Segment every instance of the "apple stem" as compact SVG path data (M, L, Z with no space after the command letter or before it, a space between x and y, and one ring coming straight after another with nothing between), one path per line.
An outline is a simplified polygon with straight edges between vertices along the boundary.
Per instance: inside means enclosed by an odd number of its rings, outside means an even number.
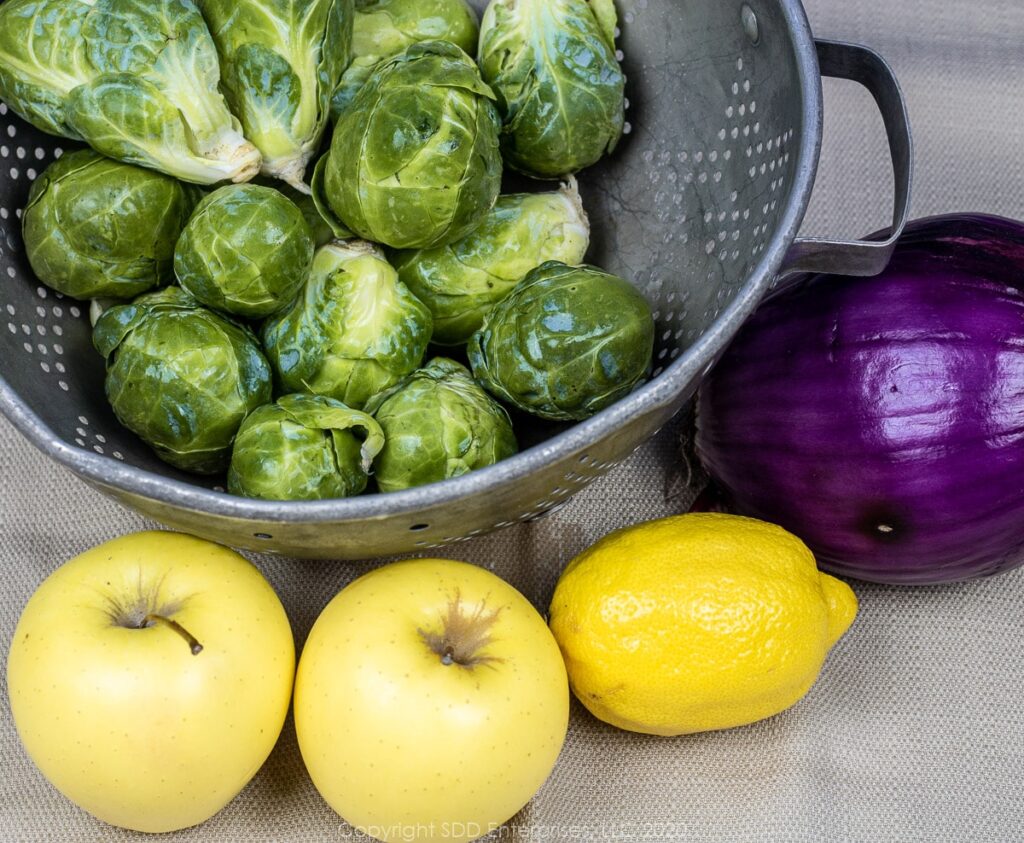
M165 625L181 636L189 645L192 655L197 655L204 649L200 642L180 624L174 620L155 613L147 614L145 618L146 625L151 625L156 623L160 623Z
M450 644L444 648L441 659L443 665L449 666L455 663L455 653L454 649Z

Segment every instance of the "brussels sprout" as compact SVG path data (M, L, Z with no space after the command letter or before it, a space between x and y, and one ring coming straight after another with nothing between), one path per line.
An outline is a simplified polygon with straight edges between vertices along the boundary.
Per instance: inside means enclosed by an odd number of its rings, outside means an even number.
M463 345L482 325L485 317L497 303L507 296L530 270L551 259L574 265L582 261L589 245L589 223L581 203L575 180L558 192L502 196L477 229L465 238L447 246L429 250L398 252L394 260L399 277L432 312L434 319L433 342L443 345Z
M204 20L192 0L8 0L0 6L0 97L25 119L44 131L87 142L108 157L156 169L192 183L211 184L226 180L246 182L260 170L260 153L242 134L219 89L220 69L215 47Z
M49 166L33 184L23 216L24 243L29 261L38 278L53 289L77 299L103 298L130 299L172 278L173 256L176 243L200 195L198 190L159 173L110 160L88 149L67 154Z
M332 115L335 120L349 104L368 79L379 62L398 54L415 43L432 40L447 41L455 44L470 55L475 54L479 30L476 13L465 0L356 0L353 42L353 62L345 72L332 101Z
M249 413L272 398L272 374L252 332L200 306L187 292L172 286L103 312L96 324L93 336L94 346L107 360L106 395L119 421L150 445L163 460L181 469L204 474L220 473L227 467L232 443L241 423Z
M227 313L252 319L261 319L279 312L294 301L309 273L315 247L308 223L299 208L276 190L255 185L231 185L219 189L201 201L184 230L175 250L174 269L181 286L203 304Z
M613 0L493 0L485 13L481 28L479 59L483 77L496 93L504 122L501 147L508 165L538 178L555 178L579 171L614 150L623 132L625 109L624 91L625 79L617 59L614 40L617 17Z
M272 500L317 500L356 496L365 490L372 463L384 444L384 436L378 423L368 414L353 410L338 401L325 397L296 394L283 397L275 403L258 408L243 422L235 441L228 476L228 491L235 495Z
M628 394L650 372L655 328L650 306L630 283L590 266L572 267L551 261L530 272L518 287L490 313L483 327L469 342L468 352L474 376L493 394L525 411L549 420L584 420Z
M318 165L313 181L314 196L322 191L321 206L330 209L343 226L360 237L396 248L427 248L453 242L468 234L495 202L500 189L502 165L498 143L499 120L490 89L481 82L477 66L460 48L448 42L432 41L417 44L379 66L337 123L330 152Z
M378 488L384 492L392 492L453 478L496 463L513 455L519 450L507 412L477 384L464 366L445 358L437 358L392 389L374 398L368 406L384 431L385 445L375 463Z
M421 364L433 328L429 311L398 279L396 272L373 246L364 242L334 243L318 250L304 293L288 311L263 325L263 343L282 392L308 392L332 397L355 409L362 409L371 397L395 384Z
M353 0L198 0L220 54L224 92L234 113L238 115L246 136L263 154L263 172L303 190L306 167L318 149L330 114L331 97L351 59Z

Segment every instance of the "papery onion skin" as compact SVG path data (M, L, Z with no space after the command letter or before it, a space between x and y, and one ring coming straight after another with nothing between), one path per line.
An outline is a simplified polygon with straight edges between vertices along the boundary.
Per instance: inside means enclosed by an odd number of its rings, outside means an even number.
M769 299L750 320L700 390L696 452L732 510L779 524L807 542L824 569L849 577L890 584L936 584L995 574L1024 563L1024 260L1024 224L992 216L956 215L919 220L908 228L887 271L873 279L815 276Z

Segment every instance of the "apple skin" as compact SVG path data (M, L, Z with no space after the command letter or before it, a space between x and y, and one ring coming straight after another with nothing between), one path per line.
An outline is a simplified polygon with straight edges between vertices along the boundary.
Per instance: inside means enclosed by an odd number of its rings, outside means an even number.
M60 792L94 816L113 825L146 832L164 832L191 826L208 819L238 794L267 758L283 727L293 683L295 654L290 625L275 591L254 566L229 549L185 535L147 531L113 540L72 559L50 575L28 601L14 634L7 667L10 704L19 735L33 762ZM145 618L139 607L151 607L179 624L203 646L195 656L186 638L162 622L141 629L116 625L111 613Z
M353 826L382 841L443 840L453 843L478 838L510 818L528 802L553 770L568 728L569 690L563 658L542 617L520 593L492 573L468 563L431 559L399 562L364 575L338 594L316 621L301 656L295 686L294 713L299 746L313 783L332 808ZM483 645L471 648L482 661L468 666L446 662L423 636L443 634L455 600L464 619L499 611L482 637L456 628L454 637Z

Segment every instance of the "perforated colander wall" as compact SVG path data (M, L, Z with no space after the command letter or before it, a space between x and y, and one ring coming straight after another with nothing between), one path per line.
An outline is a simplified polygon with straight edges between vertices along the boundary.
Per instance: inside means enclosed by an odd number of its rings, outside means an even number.
M804 97L800 84L792 24L800 9L790 0L745 3L726 0L619 0L622 60L628 77L628 131L613 158L580 175L581 191L593 225L593 244L588 259L633 281L648 297L657 319L656 376L687 351L742 289L775 237L779 219L790 200L802 135ZM20 400L66 445L165 477L212 489L223 480L198 480L170 469L116 422L103 397L103 362L92 349L87 305L65 299L38 284L24 258L19 222L32 179L72 144L37 132L0 105L0 373ZM221 520L228 504L175 505L179 492L167 490L160 501L121 488L122 478L114 472L105 490L174 525L229 541L315 555L372 555L436 546L541 514L564 503L572 494L622 460L670 416L673 408L655 406L625 429L608 425L589 440L549 453L529 452L529 478L491 473L486 480L467 480L458 506L432 505L429 493L393 507L382 495L373 516L339 508L337 518L306 524L291 511L283 524L234 509ZM524 436L526 443L543 447L544 438L564 432L562 428L538 428Z

